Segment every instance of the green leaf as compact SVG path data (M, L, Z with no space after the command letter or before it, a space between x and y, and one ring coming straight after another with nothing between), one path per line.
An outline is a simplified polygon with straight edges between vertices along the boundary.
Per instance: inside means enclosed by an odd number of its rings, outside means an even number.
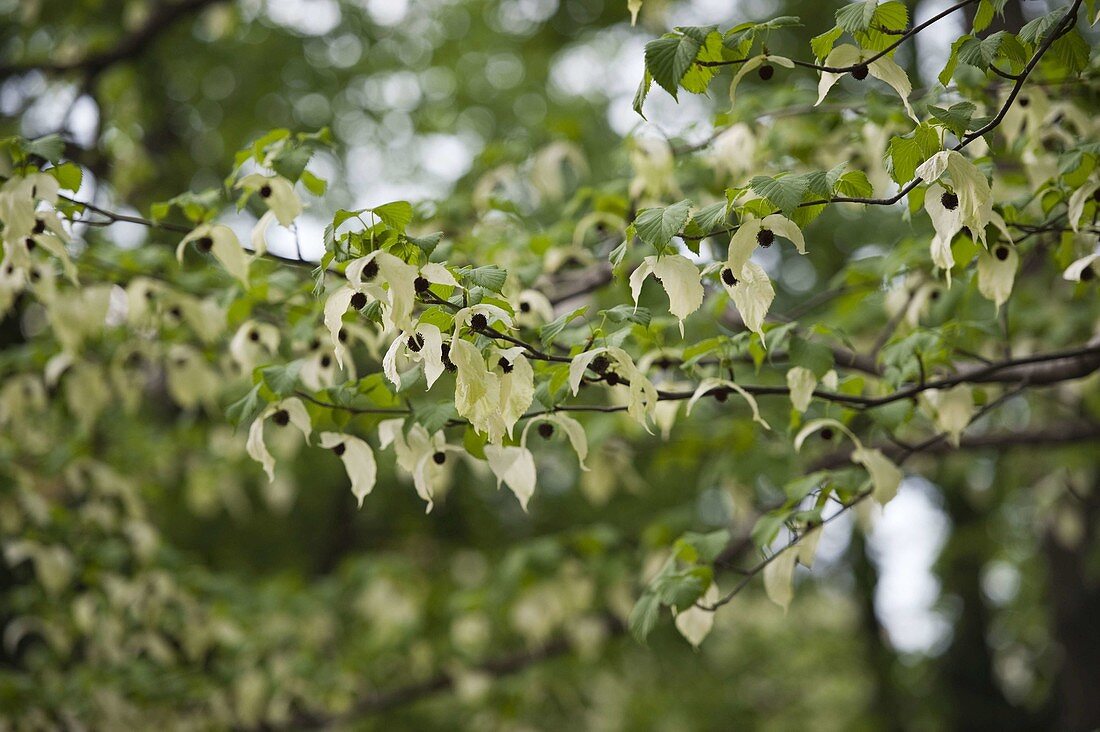
M74 163L70 162L66 162L55 166L46 171L58 181L60 188L74 192L78 190L81 186L83 174L82 169Z
M36 156L44 159L54 164L58 163L64 151L64 142L60 136L56 134L51 134L29 141L25 141L21 146L23 152L28 156Z
M292 147L285 147L273 158L272 165L275 172L291 181L297 181L302 175L314 152L309 148L304 146L294 146Z
M628 625L631 633L638 643L644 643L646 639L656 624L660 609L660 602L654 594L646 592L636 602L629 616Z
M1063 19L1069 7L1061 7L1049 13L1034 19L1023 26L1019 33L1019 39L1025 43L1039 45Z
M751 538L754 544L759 547L765 547L771 544L778 534L779 530L783 525L787 517L786 512L780 513L772 511L763 515L758 519L751 532Z
M652 81L652 77L648 70L646 70L633 98L632 107L635 112L644 119L643 106L650 89Z
M942 86L947 86L950 82L956 69L958 62L958 53L963 44L973 36L964 35L956 39L952 44L948 60L938 76L938 79Z
M881 4L876 8L872 17L871 25L893 31L900 31L905 30L909 19L908 9L904 3L895 0Z
M728 207L727 202L721 201L702 208L692 216L684 232L699 236L726 228L730 222L727 215Z
M507 279L507 271L494 265L486 265L478 267L465 266L459 269L456 274L465 281L467 287L474 286L482 287L497 293L501 292Z
M631 322L646 326L650 325L651 319L651 314L648 308L630 306L632 305L622 304L609 309L599 311L599 314L607 317L613 323Z
M686 90L692 93L701 94L706 93L711 80L719 71L721 67L703 66L697 63L691 65L681 80L681 86ZM705 38L702 47L696 57L697 62L712 62L725 60L730 54L723 44L722 35L712 30Z
M672 237L679 233L688 219L691 206L691 200L684 200L664 208L652 208L641 210L634 222L638 236L646 243L652 246L659 252L671 241Z
M228 420L237 427L247 423L251 423L268 404L260 395L261 384L256 384L240 399L228 406L226 412Z
M774 178L766 176L755 176L750 183L751 188L759 195L764 198L790 218L793 213L809 188L810 182L808 178L804 176L787 175Z
M920 164L940 150L939 137L934 128L926 124L921 124L911 133L903 137L892 137L887 147L886 158L887 167L894 181L900 184L905 184L913 178L916 169Z
M438 246L443 236L443 232L435 232L424 237L407 237L409 242L423 251L425 255L430 256Z
M723 529L705 534L693 532L686 532L677 542L677 546L683 546L690 547L693 558L689 561L704 563L712 563L728 545L732 534L727 530Z
M660 576L653 582L651 589L662 604L683 608L689 607L695 603L707 588L709 582L705 583L701 570L709 568L697 567L689 571Z
M877 0L862 0L845 6L837 10L835 15L838 26L851 33L866 31L871 25L877 6Z
M307 170L301 173L300 180L307 190L316 196L323 196L327 187L327 182L319 178Z
M946 109L930 105L928 109L934 117L957 136L961 138L969 128L970 123L977 106L970 102L960 102Z
M286 364L266 367L261 370L263 381L272 392L281 398L295 393L298 382L298 376L304 362L299 359Z
M990 0L980 0L974 16L972 31L978 33L988 28L992 21L994 16L994 8Z
M973 37L968 38L958 49L958 61L985 70L1002 55L1012 61L1021 62L1025 61L1027 56L1026 51L1013 34L1001 31L980 40Z
M837 180L834 186L834 194L841 196L863 198L873 197L874 189L865 172L861 170L853 170L845 173Z
M795 334L791 334L789 349L789 359L793 365L806 368L813 372L820 380L834 365L834 357L832 352L827 346L810 341Z
M422 425L429 433L433 434L443 428L450 420L458 418L458 414L452 401L437 402L414 405L411 421Z
M811 49L817 59L822 60L828 56L837 41L843 33L844 29L836 25L834 28L811 39Z
M486 460L484 449L487 442L487 437L479 433L471 426L467 425L464 431L463 440L463 446L470 455L475 458L481 460Z
M406 201L397 201L388 203L369 209L384 223L391 228L401 232L403 232L413 218L413 209L410 203Z
M587 310L587 306L583 306L561 316L539 328L539 336L541 341L544 345L549 346L565 328L571 322L577 318L582 316Z
M1088 69L1091 47L1078 30L1075 28L1054 42L1050 49L1051 56L1059 62L1072 74L1076 74Z
M671 95L676 98L680 82L691 65L695 60L702 45L700 40L686 34L670 35L648 42L645 47L645 55L646 67L654 80Z

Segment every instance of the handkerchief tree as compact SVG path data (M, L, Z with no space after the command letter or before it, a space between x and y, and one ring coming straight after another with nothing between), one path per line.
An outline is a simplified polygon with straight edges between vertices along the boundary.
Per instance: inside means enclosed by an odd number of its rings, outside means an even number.
M867 529L910 479L933 474L954 455L1024 449L1024 459L996 499L1033 513L1062 557L1095 556L1100 528L1100 251L1100 174L1093 0L1070 0L1016 28L1005 19L1006 0L962 0L917 22L902 1L845 4L805 45L798 17L672 28L644 44L644 72L633 103L639 129L609 156L566 134L522 151L486 150L481 167L443 201L399 200L340 208L328 186L346 187L332 164L348 141L330 131L279 128L253 138L220 168L173 197L141 203L140 186L112 185L100 164L60 135L6 137L0 162L0 313L5 319L0 392L1 517L5 562L33 579L3 613L9 655L36 634L52 657L94 673L118 642L155 664L273 664L267 673L233 672L225 689L214 671L182 697L209 700L209 723L249 727L325 723L513 672L573 649L595 649L627 631L642 645L656 628L674 627L695 647L758 586L783 614L795 612L820 540L851 518ZM364 693L347 665L316 675L324 643L280 662L277 639L204 607L224 590L194 578L174 579L138 487L146 481L216 487L229 474L271 492L314 489L302 464L342 470L343 512L374 514L373 526L410 499L438 522L491 505L513 525L536 525L568 495L598 495L575 531L547 541L543 557L516 538L511 565L471 571L509 610L527 652L500 660L480 652L517 645L474 622L462 599L431 611L482 640L460 658L425 649L419 662L441 675ZM378 632L378 658L412 658L416 615L431 593L469 594L460 577L431 587L397 565L350 579ZM606 539L595 529L607 491L629 487L641 502L649 478L667 483L648 521L681 506L680 518ZM652 105L702 94L715 109L710 130L680 140L657 136L643 123ZM1 70L9 78L83 71L88 80L126 58L126 49L36 64L29 43L23 60ZM909 80L916 42L946 26L958 28L937 78L919 90ZM75 690L74 713L121 725L142 709L119 678L116 695L92 712ZM222 4L182 1L154 10L133 35L142 44L183 14ZM1089 647L1064 649L1074 673L1100 684L1098 657ZM60 686L31 694L17 712L29 725L61 695ZM700 493L675 477L681 469L720 505L699 522L688 517ZM311 611L354 634L353 601ZM81 525L116 546L122 560L76 538ZM1065 712L1097 723L1096 699L1075 699ZM119 458L129 444L149 442L161 457ZM1059 605L1060 643L1081 618ZM632 0L629 11L644 22L650 4ZM1081 603L1099 609L1094 580Z

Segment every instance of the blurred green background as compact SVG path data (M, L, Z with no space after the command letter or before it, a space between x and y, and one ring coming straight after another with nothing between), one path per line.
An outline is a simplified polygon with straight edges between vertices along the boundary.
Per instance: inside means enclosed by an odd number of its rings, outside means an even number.
M70 728L298 728L329 723L364 729L1042 729L1057 725L1067 639L1096 644L1095 628L1061 627L1060 601L1099 608L1097 511L1064 519L1048 467L1019 451L934 456L913 461L919 472L868 535L852 521L835 523L785 617L755 586L722 612L709 642L694 651L666 620L644 647L622 631L642 570L683 530L750 529L756 508L774 499L796 463L785 445L760 441L749 424L711 417L680 423L667 442L613 416L588 420L593 472L581 476L564 448L541 456L539 492L526 516L485 470L463 461L431 515L386 459L375 491L358 511L338 460L323 451L282 450L279 478L269 485L219 414L183 413L165 400L148 399L137 419L108 419L75 436L60 405L31 427L3 433L0 524L6 544L28 537L69 547L70 557L1 568L0 728ZM215 185L228 173L233 153L270 128L331 129L337 144L309 164L331 183L298 230L304 252L317 255L326 213L407 197L444 232L469 230L478 180L559 140L576 144L588 161L583 183L593 194L623 190L631 176L627 137L660 135L684 145L703 141L729 107L719 80L709 95L673 101L655 90L643 121L630 110L645 42L672 27L799 15L804 26L783 34L774 50L804 57L809 38L832 25L836 2L647 1L635 28L623 0L185 0L169 23L135 50L119 46L164 8L137 0L0 0L0 135L62 133L88 174L79 197L122 211L141 211L182 191ZM777 309L790 312L826 286L860 245L893 242L910 230L892 211L827 212L816 225L816 255L778 281ZM860 122L861 104L889 106L889 97L872 95L846 114L756 120L753 127L766 151L768 135L798 136L810 157L825 133ZM814 76L747 80L739 119L813 101ZM524 211L471 234L507 240L516 226L556 242L572 237L569 200ZM169 266L172 236L120 225L87 238L134 248L124 266ZM961 18L898 53L918 89L932 83ZM880 316L882 295L855 288L820 316L828 327L843 329ZM726 184L689 157L677 167L685 185L719 196ZM1048 451L1068 471L1096 466L1096 444ZM0 326L0 343L14 364L26 337L13 315ZM1044 3L1008 1L1007 27L1045 11ZM18 444L43 443L43 464L22 464ZM948 4L926 0L910 4L914 18L926 18ZM102 53L103 67L66 65ZM294 243L285 238L272 249L293 256ZM784 423L786 407L773 405L772 422Z

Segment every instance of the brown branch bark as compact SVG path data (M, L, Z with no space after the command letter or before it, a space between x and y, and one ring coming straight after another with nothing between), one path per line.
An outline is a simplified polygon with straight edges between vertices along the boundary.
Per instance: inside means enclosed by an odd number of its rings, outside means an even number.
M941 441L922 450L921 454L942 454L960 451L994 448L1003 450L1018 447L1055 446L1100 440L1100 424L1087 423L1071 424L1014 432L999 432L962 437L959 447L955 448L948 441ZM850 464L851 450L840 450L823 456L813 463L812 470L832 469ZM904 447L890 443L874 445L893 460L907 453Z

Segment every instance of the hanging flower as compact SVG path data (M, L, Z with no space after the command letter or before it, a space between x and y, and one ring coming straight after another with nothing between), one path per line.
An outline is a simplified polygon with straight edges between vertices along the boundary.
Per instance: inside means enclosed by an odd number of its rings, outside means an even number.
M280 339L279 330L275 325L251 320L245 322L239 327L230 341L229 352L231 357L245 375L250 374L256 366L266 362L271 357L277 353Z
M978 275L978 287L981 294L993 302L998 310L1006 302L1012 291L1015 277L1019 262L1019 257L1014 247L1004 243L999 243L993 247L991 251L980 251L978 255L977 271Z
M643 283L649 274L655 275L661 283L669 299L671 314L678 319L682 338L684 334L684 319L700 307L704 297L704 291L697 266L684 256L678 255L647 256L630 277L629 283L636 310Z
M688 402L685 414L690 415L692 409L697 401L708 393L717 389L735 391L748 403L753 414L753 420L761 425L766 429L770 429L769 424L760 416L758 405L754 397L742 387L730 380L714 377L707 377L701 381Z
M500 414L507 434L511 436L516 422L522 417L533 402L535 390L533 369L528 359L524 355L526 349L520 346L495 352L496 362L490 364L492 371L498 376L500 387Z
M659 402L657 390L649 379L637 368L629 355L623 349L616 347L602 347L583 352L574 357L570 365L569 376L569 385L573 396L577 394L585 371L591 367L596 367L596 371L604 376L605 381L613 386L625 381L629 383L627 413L648 430L647 421L654 418L656 407Z
M501 381L499 375L489 370L479 348L459 337L451 340L449 358L456 367L455 392L455 404L457 412L470 421L475 430L487 436L490 443L498 443L508 430L501 408Z
M248 193L258 195L282 226L289 227L301 213L303 209L302 203L294 189L294 184L287 179L280 176L265 176L257 172L246 176L236 183L236 187L242 189Z
M515 321L519 327L536 328L554 320L554 308L549 299L542 293L536 290L523 290L516 299L518 303L517 313Z
M1095 279L1098 273L1093 263L1100 258L1100 251L1098 251L1076 260L1069 265L1064 272L1063 276L1065 280L1077 282L1088 281Z
M514 325L512 318L506 311L497 306L485 303L462 308L454 314L454 333L456 338L459 334L460 330L466 326L476 331L493 328L498 324L502 325L507 329L512 329Z
M761 266L750 260L742 265L739 276L728 265L723 267L720 272L721 282L733 301L746 327L760 336L763 343L763 324L775 295L774 288L768 276Z
M377 468L373 452L368 443L361 439L347 434L332 432L321 432L319 438L321 447L332 450L342 461L351 483L352 492L361 508L365 497L371 492L376 482Z
M252 422L246 443L247 454L261 464L270 481L275 481L274 470L275 460L268 450L264 441L264 426L268 420L280 427L291 425L298 429L308 443L312 429L310 418L301 400L295 397L290 397L271 404Z
M553 428L559 428L564 432L578 459L580 469L586 472L590 470L585 463L588 454L588 446L586 434L582 425L576 420L561 412L538 415L530 419L525 426L521 434L520 444L526 447L529 431L533 426L538 425L538 432L546 438L553 434Z
M765 64L772 64L784 67L789 69L794 67L794 63L788 58L780 56L765 54L761 54L749 59L740 65L740 69L731 82L729 89L729 97L731 106L735 106L736 95L736 91L740 83L745 76L751 72L761 67Z
M338 288L328 297L324 309L324 322L330 333L338 361L341 365L346 352L338 339L344 313L351 307L360 310L371 300L377 300L382 306L383 323L387 329L411 330L412 324L411 318L416 298L415 281L418 275L417 269L390 253L379 250L350 262L346 268L347 284Z
M911 83L906 73L890 56L883 56L865 65L867 73L891 86L899 96L910 118L919 123L919 119L912 108L908 99L912 89ZM856 66L863 63L864 51L850 44L843 44L832 49L824 62L824 66L837 67ZM818 97L815 106L820 105L832 87L845 74L823 71L819 80Z
M188 244L193 243L203 253L209 252L221 263L226 270L247 288L248 284L250 259L237 238L236 234L228 226L217 224L202 224L182 239L176 251L178 261L182 262L185 250Z
M520 502L522 508L526 513L528 503L534 492L537 476L533 455L525 446L504 446L489 444L483 448L490 468L498 480L498 490L502 483L506 483Z
M929 206L929 197L936 198L946 211L958 210L958 225L967 227L975 239L985 245L985 228L993 219L992 192L984 174L960 153L953 150L936 153L917 168L915 174L929 184L934 183L946 175L950 177L952 188L951 193L939 189L939 197L926 192L926 207ZM933 221L939 234L941 227L945 233L954 220L942 213L940 222Z
M427 503L426 512L430 512L433 507L436 488L443 476L449 453L464 453L462 448L448 445L442 430L430 435L424 426L416 423L404 431L405 419L398 418L382 421L378 427L381 448L385 449L393 444L398 466L412 477L417 494Z
M815 389L817 385L817 378L813 371L805 367L795 366L788 370L786 377L792 405L797 412L803 413L808 409Z
M431 389L436 380L441 376L445 369L443 358L443 340L441 331L437 326L425 322L416 326L415 330L400 333L391 343L382 360L384 373L397 389L401 387L401 370L399 366L399 358L423 365L427 389Z
M742 269L758 246L767 247L771 245L777 235L790 240L800 254L806 254L805 240L801 231L795 223L781 214L772 214L761 219L750 218L742 221L736 232L732 236L729 244L725 268L730 269L735 277L742 273Z

